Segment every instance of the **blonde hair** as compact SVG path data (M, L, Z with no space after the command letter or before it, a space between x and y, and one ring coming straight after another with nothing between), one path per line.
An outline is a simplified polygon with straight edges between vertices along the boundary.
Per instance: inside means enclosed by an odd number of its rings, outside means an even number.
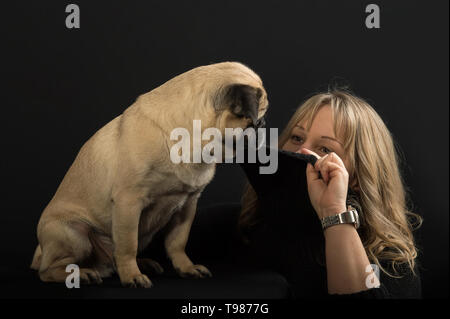
M330 105L332 110L335 134L343 139L345 153L349 161L348 171L350 175L349 182L356 180L359 190L357 198L350 199L351 203L357 207L360 213L361 223L359 233L367 254L371 263L377 264L383 272L394 277L398 274L397 266L406 264L415 275L415 261L418 251L415 245L412 231L421 226L422 218L418 215L409 211L407 207L406 192L399 168L399 152L394 143L391 134L378 114L366 101L343 90L334 90L329 92L317 94L309 98L297 109L279 138L279 149L287 142L295 125L303 122L309 130L315 116L323 105ZM247 181L241 201L242 207L239 219L239 227L242 234L258 222L259 199L251 186ZM389 262L395 274L389 272L380 265L381 260Z

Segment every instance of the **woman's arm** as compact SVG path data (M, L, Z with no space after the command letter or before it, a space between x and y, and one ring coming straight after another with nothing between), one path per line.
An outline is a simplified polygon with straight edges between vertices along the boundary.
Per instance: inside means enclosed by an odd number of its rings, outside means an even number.
M329 294L350 294L365 290L379 286L379 281L374 275L366 252L359 236L354 226L350 224L342 224L329 227L324 231L328 290ZM306 173L308 182L308 189L312 205L320 218L334 215L346 211L346 200L348 184L348 173L343 162L335 153L331 153L321 158L313 152L303 148L302 153L315 155L318 159L314 167L310 164L308 164ZM323 177L319 179L319 171Z
M374 275L368 258L359 236L354 226L350 224L343 224L327 228L324 233L325 237L325 245L327 274L328 292L331 294L347 294L357 292L380 286L378 280ZM374 282L367 280L373 278L377 281Z

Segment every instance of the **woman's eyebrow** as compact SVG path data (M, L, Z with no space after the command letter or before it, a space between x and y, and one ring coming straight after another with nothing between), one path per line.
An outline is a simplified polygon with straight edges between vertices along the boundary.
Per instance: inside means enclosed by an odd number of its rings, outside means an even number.
M336 142L342 146L343 146L341 142L340 142L334 138L326 136L321 136L321 138L326 139L328 139Z
M344 145L341 142L334 138L327 136L321 136L322 139L328 139L333 141L336 142L342 146ZM298 125L294 126L297 127L306 132L306 131L303 126Z

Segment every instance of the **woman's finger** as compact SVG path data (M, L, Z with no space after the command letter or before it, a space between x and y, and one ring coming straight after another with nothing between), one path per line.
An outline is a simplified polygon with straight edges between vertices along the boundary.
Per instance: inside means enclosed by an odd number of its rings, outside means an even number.
M297 153L312 155L313 155L318 159L322 158L319 155L312 151L306 148L301 148Z
M314 166L309 163L308 162L306 170L307 180L311 182L312 181L318 180L320 176L318 171L316 170ZM299 152L298 150L297 153L313 155L317 158L320 159L320 155L319 157L316 153L305 148L301 148Z
M308 163L306 169L306 174L308 183L311 182L315 181L320 179L319 171L316 170L312 165L313 164Z
M341 158L334 152L328 154L329 160L337 164L343 168L345 168L345 165Z
M342 167L335 163L331 163L330 161L329 165L335 166L336 169L333 169L329 170L328 175L330 179L335 177L336 176L341 175L348 180L349 176L349 175L346 169Z
M317 170L321 171L322 177L323 178L325 183L328 183L329 179L330 179L327 173L322 173L322 172L321 168L328 163L333 163L339 166L343 171L347 172L345 165L338 155L336 153L332 152L323 157L317 161L315 166L316 170ZM326 176L323 175L325 174Z
M317 154L314 152L310 150L305 148L301 148L299 152L302 154L312 155L316 157L317 159L317 160L314 165L315 170L318 171L320 170L320 166L322 162L326 159L328 154L323 157L321 157Z
M316 170L320 170L320 168L324 162L325 162L329 160L328 158L328 154L322 157L317 160L314 166L315 166Z
M328 184L329 180L340 172L342 172L342 167L341 167L337 164L330 161L329 161L322 163L322 164L320 168L320 172L325 183Z

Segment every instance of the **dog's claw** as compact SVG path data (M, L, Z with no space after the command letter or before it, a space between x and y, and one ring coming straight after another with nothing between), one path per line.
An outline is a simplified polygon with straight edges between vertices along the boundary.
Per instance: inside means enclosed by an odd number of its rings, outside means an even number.
M129 280L122 283L125 287L132 288L149 288L152 286L152 282L150 280L147 276L143 274L140 274L134 277Z
M149 258L138 258L137 261L138 266L142 273L150 273L162 274L164 271L163 267L157 262Z
M101 284L102 282L102 280L100 275L97 270L87 268L83 268L81 269L80 270L80 279L82 283L87 284Z
M180 276L184 278L188 277L193 278L201 278L212 277L211 273L205 266L201 265L192 265L183 269L176 269Z

